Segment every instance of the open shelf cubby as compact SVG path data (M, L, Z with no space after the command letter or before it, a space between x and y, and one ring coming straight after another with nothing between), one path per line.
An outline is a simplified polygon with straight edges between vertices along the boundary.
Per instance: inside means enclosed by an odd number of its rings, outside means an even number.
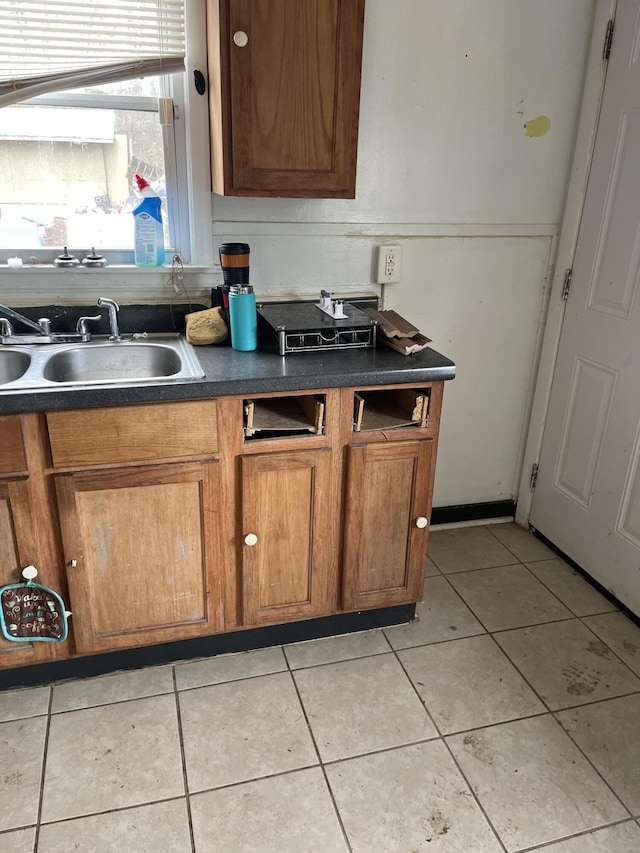
M323 395L292 395L290 396L244 400L244 440L253 440L294 437L299 435L322 434L324 430L324 418L325 400Z
M354 394L354 409L353 428L355 432L406 428L411 427L427 427L429 423L429 388L424 388L392 389L359 391Z

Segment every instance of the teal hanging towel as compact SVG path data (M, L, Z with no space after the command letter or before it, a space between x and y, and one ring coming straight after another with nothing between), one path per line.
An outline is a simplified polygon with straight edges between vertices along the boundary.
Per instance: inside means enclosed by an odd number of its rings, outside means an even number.
M33 582L38 573L34 566L27 566L22 573L27 583L17 583L0 587L0 627L5 638L14 642L32 642L36 641L61 642L66 639L68 632L68 617L72 614L67 611L61 597L55 591Z

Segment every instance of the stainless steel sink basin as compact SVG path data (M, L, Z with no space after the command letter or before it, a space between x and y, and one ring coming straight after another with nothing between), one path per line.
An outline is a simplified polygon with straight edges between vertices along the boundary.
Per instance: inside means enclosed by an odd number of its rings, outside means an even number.
M0 392L17 392L59 388L65 386L122 386L146 384L162 385L195 380L205 375L191 346L182 335L175 334L152 334L118 341L97 337L83 343L46 345L23 347L19 350L0 348Z
M31 362L31 358L29 354L23 351L10 350L8 351L0 351L0 385L5 384L20 379L27 371Z
M118 342L92 346L79 345L50 356L44 367L44 378L56 383L121 381L160 378L170 378L180 372L182 364L179 354L173 349L159 344Z

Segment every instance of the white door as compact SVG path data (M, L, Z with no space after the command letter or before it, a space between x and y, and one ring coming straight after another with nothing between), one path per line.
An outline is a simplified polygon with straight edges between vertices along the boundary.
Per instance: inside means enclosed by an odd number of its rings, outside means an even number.
M613 48L608 68L597 135L573 269L573 278L565 314L530 519L530 523L639 616L640 612L640 294L640 116L640 0L618 0Z

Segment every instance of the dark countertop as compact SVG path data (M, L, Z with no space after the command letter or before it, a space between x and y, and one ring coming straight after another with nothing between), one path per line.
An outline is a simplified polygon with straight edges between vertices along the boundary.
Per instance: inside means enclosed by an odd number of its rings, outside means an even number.
M298 353L282 357L271 347L262 347L253 352L239 352L226 345L195 347L196 354L206 375L203 379L180 383L109 386L79 386L23 392L0 391L0 415L26 412L47 411L205 398L223 396L355 386L365 386L404 383L420 383L454 378L456 369L451 360L429 348L407 357L380 344L376 349L358 349L338 351Z

